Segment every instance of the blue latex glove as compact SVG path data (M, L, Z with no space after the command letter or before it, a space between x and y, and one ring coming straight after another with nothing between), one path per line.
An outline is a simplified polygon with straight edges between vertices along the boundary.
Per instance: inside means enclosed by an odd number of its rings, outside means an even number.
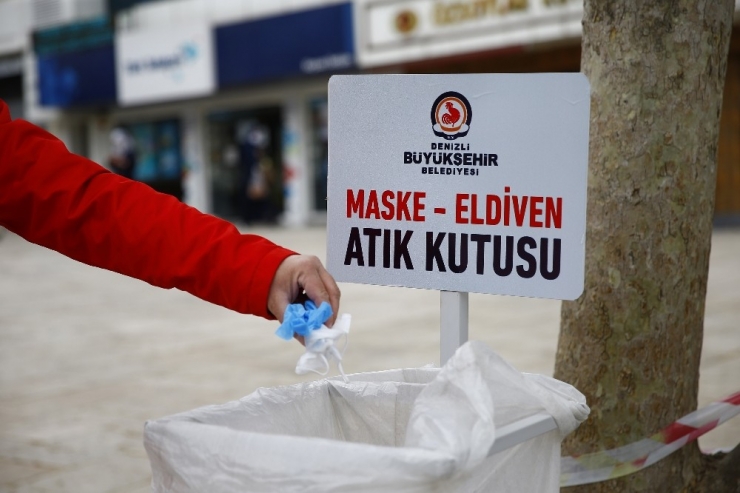
M318 309L313 302L309 300L304 305L298 304L292 304L287 307L284 314L283 322L275 333L281 338L286 340L290 340L297 334L305 337L311 331L320 328L333 314L331 307L328 302L322 302Z

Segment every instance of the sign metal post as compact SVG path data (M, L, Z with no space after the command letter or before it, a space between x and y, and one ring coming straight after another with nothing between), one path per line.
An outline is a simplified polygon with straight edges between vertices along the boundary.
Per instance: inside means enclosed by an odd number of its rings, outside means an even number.
M468 336L469 295L467 292L447 291L440 291L440 366L444 365L460 346L467 342Z

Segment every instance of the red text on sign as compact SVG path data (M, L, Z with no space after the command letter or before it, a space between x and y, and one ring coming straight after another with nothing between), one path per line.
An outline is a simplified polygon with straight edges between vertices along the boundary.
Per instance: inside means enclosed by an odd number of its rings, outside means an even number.
M562 225L562 197L515 195L510 194L510 187L505 187L505 192L503 196L492 194L483 195L462 193L456 194L455 221L458 224L496 225L541 228L553 228L560 229Z
M427 192L415 191L393 191L387 190L381 191L360 189L356 191L348 188L347 193L347 218L357 217L364 219L375 219L422 222L426 219L423 213L425 207L424 200Z

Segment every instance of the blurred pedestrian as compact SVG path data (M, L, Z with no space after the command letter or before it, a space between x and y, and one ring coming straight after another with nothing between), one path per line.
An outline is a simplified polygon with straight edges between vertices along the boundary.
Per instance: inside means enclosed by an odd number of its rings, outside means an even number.
M131 276L163 288L178 288L208 301L242 313L281 320L288 304L305 296L317 303L329 301L334 314L327 324L333 324L338 309L340 294L336 283L317 258L297 254L256 235L242 234L230 223L185 205L172 196L156 192L145 184L121 178L88 159L70 153L58 139L44 130L23 120L11 120L7 105L0 99L0 225L31 242L50 248L81 262Z
M115 127L110 134L110 150L109 161L110 169L116 173L129 179L133 178L136 161L135 145L133 139L127 131L121 127Z
M252 168L249 182L246 193L249 198L253 208L252 216L257 222L266 223L273 223L275 219L275 215L273 211L270 194L271 189L274 178L272 161L266 149L262 148L258 148L256 154L257 158L256 163Z
M272 192L274 184L274 167L269 150L270 132L268 128L255 120L248 120L237 124L237 141L239 145L240 183L240 204L241 218L246 224L261 223L271 224L275 222L276 215L272 202Z

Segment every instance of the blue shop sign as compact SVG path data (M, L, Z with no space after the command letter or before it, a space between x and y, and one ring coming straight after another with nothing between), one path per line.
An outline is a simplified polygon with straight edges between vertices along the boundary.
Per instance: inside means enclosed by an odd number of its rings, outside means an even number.
M64 107L116 103L116 86L114 56L114 49L112 44L101 46L80 51L42 55L38 55L38 81L41 105L45 106Z
M345 3L312 10L218 27L216 31L216 44L218 83L220 87L255 81L296 75L346 71L355 66L352 18L352 4Z

